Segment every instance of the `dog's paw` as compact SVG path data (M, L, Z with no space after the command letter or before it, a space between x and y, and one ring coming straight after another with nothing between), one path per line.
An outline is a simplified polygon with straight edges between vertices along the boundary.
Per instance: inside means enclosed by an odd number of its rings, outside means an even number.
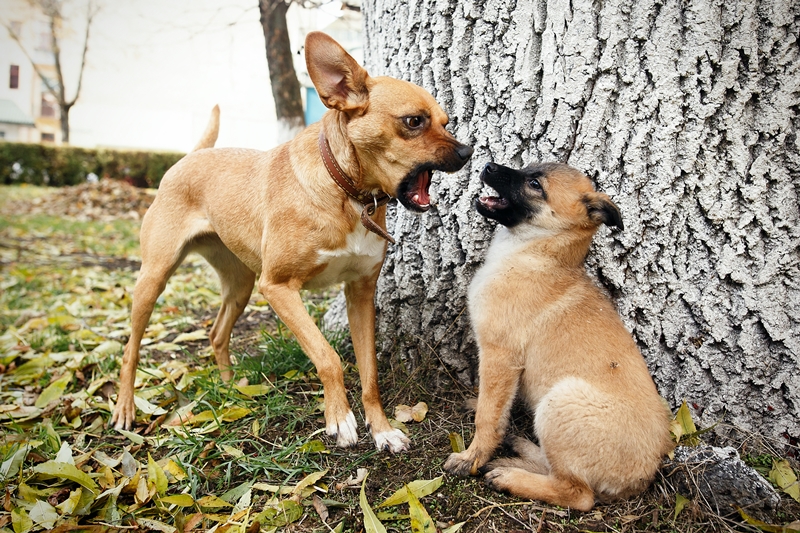
M392 453L398 453L410 450L411 442L402 431L398 429L392 429L394 430L380 432L373 435L375 443L377 449L383 451L388 451Z
M354 446L358 443L357 425L356 420L352 411L348 410L344 418L338 421L331 423L327 426L327 434L336 440L337 447L349 447Z
M448 458L443 467L444 470L454 475L465 477L472 475L476 475L480 465L477 465L477 459L466 451L458 453L452 453Z
M109 427L112 427L117 430L130 430L135 420L136 408L132 398L128 401L118 399L118 403L116 404L111 418L109 422Z

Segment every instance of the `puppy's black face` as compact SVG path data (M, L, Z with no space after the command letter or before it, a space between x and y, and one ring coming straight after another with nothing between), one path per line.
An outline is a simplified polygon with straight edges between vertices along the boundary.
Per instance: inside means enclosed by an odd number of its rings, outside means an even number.
M535 163L519 170L489 162L480 175L481 180L496 191L496 195L479 197L476 201L476 208L480 214L510 228L525 224L551 231L573 230L583 228L594 232L601 223L622 230L623 225L619 210L607 195L595 191L589 178L579 171L563 163Z
M481 180L496 191L497 196L481 196L476 201L476 209L481 215L494 220L507 227L513 227L536 216L542 206L547 200L547 195L543 187L542 181L547 173L546 165L532 165L521 170L517 170L491 162L486 164L480 176Z

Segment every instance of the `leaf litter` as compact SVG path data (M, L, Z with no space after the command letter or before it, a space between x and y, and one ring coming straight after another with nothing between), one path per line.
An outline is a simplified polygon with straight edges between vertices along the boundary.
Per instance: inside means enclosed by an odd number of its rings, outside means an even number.
M388 371L381 374L389 405L395 405L393 425L412 435L414 450L398 457L377 453L366 435L355 450L339 450L317 435L323 425L321 388L312 366L256 293L236 327L232 347L238 358L234 385L221 383L206 339L219 303L217 276L202 260L190 258L171 279L154 312L143 343L143 359L136 377L137 422L130 432L108 429L123 346L129 333L130 294L138 267L136 203L153 195L149 192L125 199L124 188L60 188L50 199L37 188L9 190L15 205L0 202L0 496L0 532L145 529L168 532L211 531L384 531L388 529L431 532L537 530L579 531L596 527L597 519L625 530L658 530L659 523L677 530L675 517L658 518L623 507L597 507L592 514L574 515L533 502L527 504L490 491L479 480L443 478L441 466L450 450L463 449L465 433L452 399L433 396L415 375ZM357 372L348 339L331 338L345 358L345 377L352 391L358 391ZM790 465L775 461L773 478L792 497L797 484ZM675 421L677 440L698 437L687 409ZM327 296L310 295L309 311L318 319L326 307ZM82 214L71 207L77 203L87 207ZM701 521L696 530L716 529ZM655 488L649 498L663 499ZM41 198L26 206L25 198ZM357 411L358 395L350 398Z

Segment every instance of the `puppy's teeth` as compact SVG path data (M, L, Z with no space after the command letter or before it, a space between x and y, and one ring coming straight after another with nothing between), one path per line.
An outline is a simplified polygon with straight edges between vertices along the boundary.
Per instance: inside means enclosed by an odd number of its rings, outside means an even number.
M412 197L412 199L415 203L419 203L419 196L420 195L416 194Z

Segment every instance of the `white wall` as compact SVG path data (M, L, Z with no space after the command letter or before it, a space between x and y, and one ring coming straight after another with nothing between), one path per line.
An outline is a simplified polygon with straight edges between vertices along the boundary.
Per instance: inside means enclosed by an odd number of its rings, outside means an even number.
M221 109L221 129L217 146L235 146L265 149L276 145L275 115L269 81L264 39L256 0L134 0L127 2L105 0L92 26L82 93L71 113L71 144L86 147L103 146L188 151L193 147L205 127L211 108L218 103ZM304 31L320 28L334 20L337 6L331 3L319 14L293 9L288 20L292 26L303 29L302 35L292 32L294 50L299 50ZM70 75L66 83L69 97L73 94L83 30L77 25L65 45L63 62ZM4 30L0 36L0 54L16 53ZM84 2L74 2L73 14L81 20ZM30 69L29 62L20 61L21 70ZM14 4L22 0L3 0Z

